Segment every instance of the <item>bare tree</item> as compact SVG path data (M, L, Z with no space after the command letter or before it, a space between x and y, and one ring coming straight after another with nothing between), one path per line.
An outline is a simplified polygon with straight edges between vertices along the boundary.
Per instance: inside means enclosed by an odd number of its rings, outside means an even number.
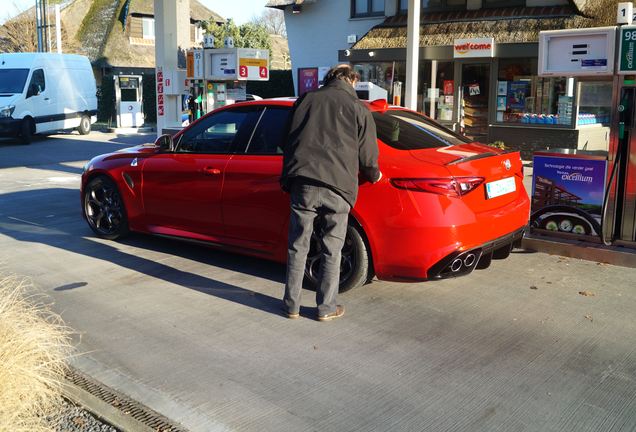
M268 33L278 35L286 38L287 36L283 11L276 9L267 8L260 16L256 16L250 21L253 23L265 27Z
M16 17L5 22L0 28L0 52L37 52L37 36L35 18L24 13Z
M31 8L26 11L20 13L12 18L8 18L0 27L0 52L36 52L38 48L37 41L37 34L35 12L35 8ZM62 25L62 45L67 52L70 47L69 38L65 30ZM52 40L52 49L56 49L55 42L55 37ZM59 3L59 0L49 0L50 4ZM19 10L14 3L14 10Z

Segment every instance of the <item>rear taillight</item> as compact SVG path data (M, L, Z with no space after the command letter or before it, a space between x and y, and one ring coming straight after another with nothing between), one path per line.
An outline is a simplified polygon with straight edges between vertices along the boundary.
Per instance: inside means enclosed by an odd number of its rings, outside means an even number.
M427 192L456 197L463 196L476 188L484 182L484 178L478 177L458 177L454 178L395 178L390 180L391 184L398 189L402 189L423 192Z

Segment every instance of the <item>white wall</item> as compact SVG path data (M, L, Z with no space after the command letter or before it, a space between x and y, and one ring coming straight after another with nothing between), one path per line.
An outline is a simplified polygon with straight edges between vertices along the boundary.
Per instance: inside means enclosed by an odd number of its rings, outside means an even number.
M291 7L285 8L285 20L291 59L295 91L297 91L297 68L310 67L333 66L338 63L338 50L350 48L352 44L347 44L347 35L356 34L359 39L363 36L374 26L383 22L385 18L381 17L362 19L350 19L350 12L351 4L349 0L321 0L317 3L303 4L301 14L292 14Z

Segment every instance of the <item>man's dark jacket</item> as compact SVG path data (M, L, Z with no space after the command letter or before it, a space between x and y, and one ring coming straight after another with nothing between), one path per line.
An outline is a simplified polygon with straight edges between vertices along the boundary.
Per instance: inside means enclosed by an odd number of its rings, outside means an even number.
M330 187L338 193L353 207L358 194L358 172L368 181L375 182L379 179L377 137L375 123L370 111L358 98L352 86L344 80L336 79L316 91L307 93L296 102L284 151L284 159L281 183L283 189L289 191L293 180L298 178Z

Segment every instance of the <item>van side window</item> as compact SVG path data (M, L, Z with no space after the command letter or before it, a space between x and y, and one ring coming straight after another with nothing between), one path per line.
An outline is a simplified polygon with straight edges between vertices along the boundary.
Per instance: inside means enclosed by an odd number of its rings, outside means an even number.
M33 71L30 83L28 89L27 97L35 96L41 94L45 89L45 80L44 73L42 69L38 69Z

